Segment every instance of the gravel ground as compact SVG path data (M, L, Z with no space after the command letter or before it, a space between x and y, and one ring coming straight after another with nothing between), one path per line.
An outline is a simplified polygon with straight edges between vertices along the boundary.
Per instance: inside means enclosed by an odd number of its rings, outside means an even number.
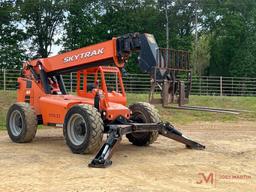
M256 122L242 122L237 123L201 122L196 122L190 125L177 126L182 132L207 146L206 151L198 151L185 149L183 145L176 142L160 136L158 140L154 144L149 147L138 147L131 145L125 137L113 157L113 164L110 168L104 169L98 169L88 168L87 165L93 157L92 155L78 155L72 154L66 145L62 135L62 129L39 129L36 138L32 143L24 144L11 143L5 130L0 132L0 191L34 191L133 191L177 191L181 192L202 191L230 191L234 192L239 191L256 191Z

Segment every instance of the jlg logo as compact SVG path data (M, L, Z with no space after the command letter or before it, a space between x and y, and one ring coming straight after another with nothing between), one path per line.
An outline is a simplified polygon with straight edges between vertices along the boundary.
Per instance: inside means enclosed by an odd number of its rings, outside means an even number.
M88 58L93 56L100 55L104 53L104 48L101 48L97 50L94 50L82 53L76 55L70 56L64 58L64 63L75 61L79 59Z
M205 173L198 173L199 177L200 175L200 180L199 180L195 183L200 184L206 183L205 184L211 183L209 184L214 184L214 174L213 173L209 173L207 176Z

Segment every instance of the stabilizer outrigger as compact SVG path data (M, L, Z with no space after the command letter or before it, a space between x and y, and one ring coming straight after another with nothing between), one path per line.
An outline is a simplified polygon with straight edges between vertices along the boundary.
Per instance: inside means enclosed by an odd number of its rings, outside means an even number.
M183 134L173 127L169 122L161 122L159 123L135 123L121 124L117 124L109 125L109 134L107 139L98 152L95 157L88 166L90 167L99 168L105 168L111 165L112 163L111 158L113 154L113 152L116 146L121 142L122 138L122 136L131 133L133 133L151 131L158 131L160 135L162 135L169 138L181 143L185 144L186 147L190 149L202 150L205 149L205 146L190 139L182 135Z

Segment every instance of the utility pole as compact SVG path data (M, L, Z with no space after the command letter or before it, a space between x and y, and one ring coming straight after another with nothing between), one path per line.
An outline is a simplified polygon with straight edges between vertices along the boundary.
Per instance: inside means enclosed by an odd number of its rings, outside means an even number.
M196 46L198 42L198 4L197 0L195 0L195 36Z
M195 54L196 52L195 65L197 69L198 66L198 2L199 1L195 0Z
M168 9L168 2L167 0L165 6L165 10L166 24L166 48L169 49L169 24Z

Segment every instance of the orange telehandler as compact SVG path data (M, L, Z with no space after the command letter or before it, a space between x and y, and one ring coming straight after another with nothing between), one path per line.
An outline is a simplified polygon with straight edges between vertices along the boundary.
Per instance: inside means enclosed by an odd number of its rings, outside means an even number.
M22 77L19 77L17 83L17 102L10 107L7 116L7 128L9 136L11 140L18 143L31 142L35 136L37 129L37 125L41 124L50 126L63 127L63 132L66 143L73 153L81 154L97 152L96 156L89 165L91 167L106 167L112 164L111 158L114 147L118 145L123 135L125 135L133 145L143 146L151 144L156 140L159 134L168 137L184 144L187 148L196 149L204 149L204 146L185 137L168 122L162 122L156 110L152 105L143 102L135 103L126 108L126 95L120 70L124 66L130 55L134 51L138 51L140 55L140 66L145 72L149 72L153 68L155 64L153 60L157 45L153 36L149 34L145 34L133 33L114 38L111 40L72 51L51 57L29 61L23 64ZM77 96L67 94L63 80L62 75L71 72L77 72ZM108 87L107 76L113 74L115 78ZM102 146L103 133L109 134L106 141Z

